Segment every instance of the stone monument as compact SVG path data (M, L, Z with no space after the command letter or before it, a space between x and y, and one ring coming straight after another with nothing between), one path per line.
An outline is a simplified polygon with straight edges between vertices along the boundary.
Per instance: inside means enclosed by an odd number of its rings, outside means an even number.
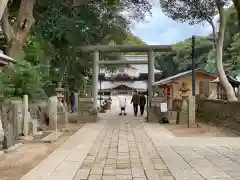
M57 99L58 103L57 101L57 107L58 119L57 121L58 125L62 125L64 129L65 128L68 128L68 113L67 106L65 102L64 91L65 91L64 88L59 87L57 88L56 89Z
M28 124L29 120L28 119L29 117L28 112L29 114L28 107L28 95L24 95L24 113L23 128L23 132L24 136L28 136Z
M90 93L85 93L89 95L85 96L84 95L79 97L78 100L78 114L79 118L78 122L94 122L98 121L98 113L96 109L94 109L94 104L93 99L90 95Z
M48 103L48 108L49 122L49 126L50 130L57 131L57 120L58 116L57 115L57 111L58 101L57 96L53 96L49 98Z
M178 124L179 123L187 124L188 120L188 95L189 97L188 92L191 90L187 87L187 83L186 82L182 82L182 85L180 89L179 90L181 93L181 101L182 99L181 106L181 110L179 112L179 120Z

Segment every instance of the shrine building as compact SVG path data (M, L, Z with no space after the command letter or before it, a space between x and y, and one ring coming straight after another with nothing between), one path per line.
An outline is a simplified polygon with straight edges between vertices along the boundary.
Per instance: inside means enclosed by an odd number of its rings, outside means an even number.
M139 64L137 65L130 65L126 67L122 67L118 68L114 72L110 72L105 69L101 68L100 71L98 85L98 94L109 96L115 96L120 94L131 95L134 90L145 93L147 92L148 69L148 64ZM148 55L125 55L122 57L126 60L131 60L146 61L148 57L146 56ZM156 69L154 69L155 78L155 82L161 79L161 71Z

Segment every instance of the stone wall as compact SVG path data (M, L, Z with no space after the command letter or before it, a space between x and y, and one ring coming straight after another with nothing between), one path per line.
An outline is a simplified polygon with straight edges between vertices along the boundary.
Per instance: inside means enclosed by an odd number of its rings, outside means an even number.
M223 126L240 132L240 110L239 112L240 106L240 101L235 102L231 102L220 100L206 99L202 99L198 98L196 102L197 117L199 117L204 120L214 123L214 124Z

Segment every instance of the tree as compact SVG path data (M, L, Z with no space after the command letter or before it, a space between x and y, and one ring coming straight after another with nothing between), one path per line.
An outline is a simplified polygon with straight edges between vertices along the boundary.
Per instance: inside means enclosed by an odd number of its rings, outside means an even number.
M8 7L6 7L1 20L1 24L5 37L7 46L6 53L10 56L16 59L20 58L23 59L23 51L22 49L25 42L30 32L31 28L35 21L34 17L33 16L33 11L35 3L35 0L16 0L14 1L9 1L9 3Z
M1 19L1 25L4 32L5 37L7 45L6 53L10 56L16 59L22 58L24 57L22 48L30 32L32 27L35 22L35 16L41 16L43 12L49 9L48 6L53 7L53 3L55 8L60 7L59 13L53 16L59 15L60 20L65 17L73 15L72 10L81 9L82 7L86 11L91 12L92 8L96 10L96 9L99 4L101 8L97 11L98 13L98 18L101 17L100 11L104 9L111 9L112 13L117 14L121 14L121 17L125 20L129 19L140 20L144 18L146 13L150 11L151 7L147 0L140 1L132 0L117 1L107 0L103 1L99 0L93 2L88 0L78 1L67 0L65 1L59 0L55 0L51 1L47 0L38 1L34 0L15 0L13 1L9 1L7 8L4 8L7 2L1 2L0 11L5 9L3 16ZM108 18L110 22L114 21L114 18L109 16ZM122 11L127 11L127 13L123 15ZM84 30L85 27L78 26L79 29L83 28ZM33 10L37 12L38 13L33 13ZM72 24L70 20L68 24ZM41 11L37 10L41 9ZM64 14L62 12L64 10ZM83 17L85 16L83 13ZM70 32L67 33L70 34Z
M4 12L9 0L2 0L0 3L0 21L2 18L2 16Z
M212 26L214 42L216 50L216 68L219 75L220 81L226 92L227 97L229 101L233 101L237 100L235 93L231 85L228 81L223 67L222 56L223 58L223 45L226 25L226 21L227 17L224 6L226 5L228 1L222 0L208 0L204 1L198 0L191 0L187 1L181 0L161 0L160 3L161 7L166 15L177 21L183 22L187 22L190 24L196 24L201 23L205 21L209 23ZM213 23L213 18L218 12L220 20L219 31L216 37L216 32L215 27Z

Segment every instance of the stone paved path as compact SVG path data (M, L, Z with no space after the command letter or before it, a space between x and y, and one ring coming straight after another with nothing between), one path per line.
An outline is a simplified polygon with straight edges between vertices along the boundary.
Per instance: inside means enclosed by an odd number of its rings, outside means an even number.
M141 180L205 180L240 180L240 142L239 138L177 138L161 125L157 124L146 124L141 117L135 117L130 114L124 117L117 116L113 113L110 113L97 123L87 124L81 129L64 144L61 146L40 164L22 178L21 180L122 180L126 179Z

